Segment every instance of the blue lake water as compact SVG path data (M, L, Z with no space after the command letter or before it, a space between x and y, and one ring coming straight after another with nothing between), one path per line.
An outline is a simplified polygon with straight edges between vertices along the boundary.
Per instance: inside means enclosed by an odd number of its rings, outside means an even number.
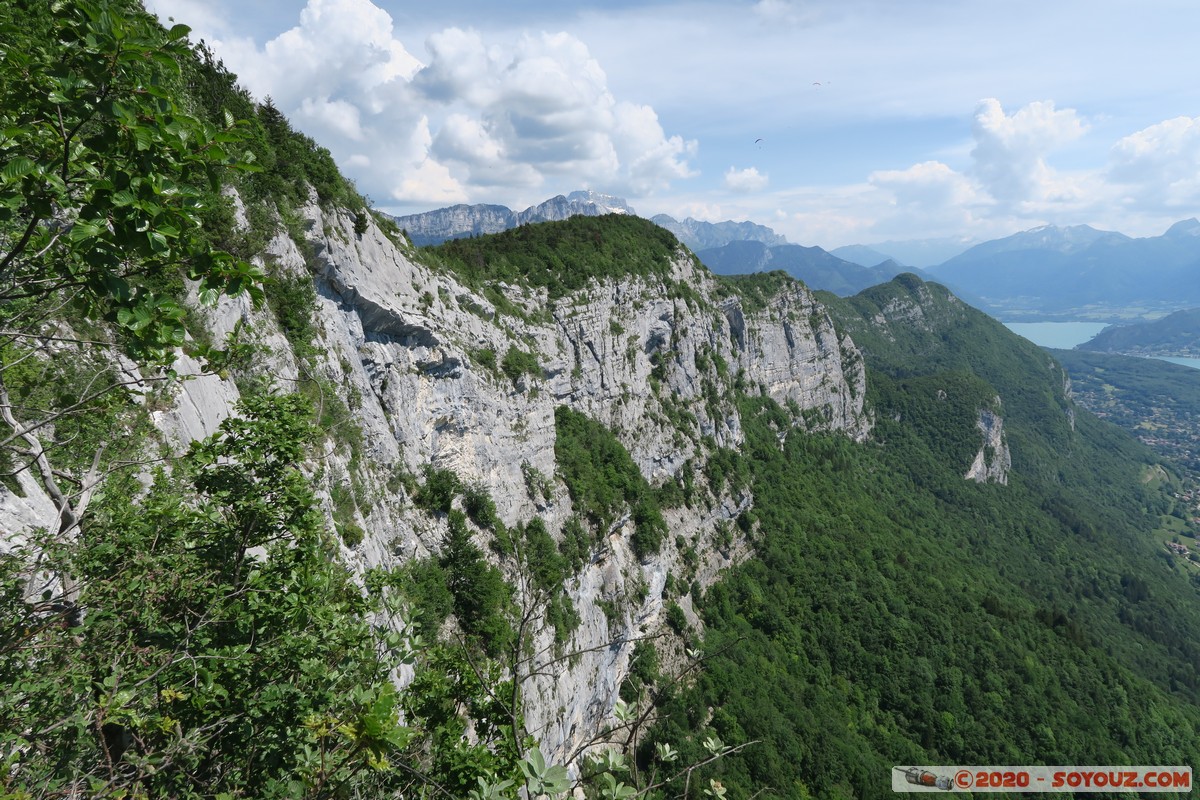
M1040 346L1064 349L1070 349L1091 339L1103 329L1108 327L1108 323L1081 322L1043 322L1025 323L1012 322L1004 324L1011 330ZM1200 369L1200 359L1194 358L1164 356L1155 358L1172 363Z
M1172 363L1179 364L1197 369L1200 369L1200 358L1174 357L1161 356L1154 358Z
M1070 349L1091 339L1103 329L1108 327L1108 323L1087 322L1011 322L1004 324L1012 331L1043 347Z

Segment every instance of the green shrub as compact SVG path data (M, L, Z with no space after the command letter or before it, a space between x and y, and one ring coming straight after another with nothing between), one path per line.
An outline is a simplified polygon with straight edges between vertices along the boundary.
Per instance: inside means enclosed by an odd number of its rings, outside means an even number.
M417 506L431 512L446 514L450 513L453 501L462 490L461 481L453 471L445 469L437 469L427 465L425 469L425 480L413 499Z
M460 626L468 637L477 643L491 656L497 656L506 651L514 636L510 620L512 609L511 588L506 584L500 571L486 562L481 551L471 541L465 515L460 510L449 511L449 535L440 560L441 565L446 574L447 586L453 598L453 607Z
M666 534L666 526L654 492L624 447L606 427L564 405L556 409L556 437L555 452L561 473L577 511L583 514L601 531L607 531L620 515L628 510L635 525L635 532L631 539L631 544L636 555L641 558L658 551Z
M482 348L472 351L471 356L478 365L494 373L498 371L495 351L490 348Z
M533 377L540 377L543 373L542 368L535 355L529 352L523 351L515 347L510 347L503 358L501 365L501 369L515 385L524 374Z
M680 606L676 602L672 602L667 605L666 609L665 620L669 628L677 634L683 636L688 630L688 626L685 614Z
M545 592L554 592L560 589L567 573L568 563L561 554L540 518L534 518L524 526L524 555L527 567L533 579L535 587Z
M463 507L467 515L475 524L484 529L495 531L500 522L497 516L495 503L482 485L472 484L463 489Z

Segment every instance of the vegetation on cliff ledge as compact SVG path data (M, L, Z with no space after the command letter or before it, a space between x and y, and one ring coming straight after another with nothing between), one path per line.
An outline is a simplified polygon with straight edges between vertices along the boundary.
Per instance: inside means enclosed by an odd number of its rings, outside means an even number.
M550 299L557 299L586 288L590 282L632 276L669 279L672 262L681 246L670 232L643 218L627 215L610 214L599 217L577 216L556 222L522 226L497 234L450 240L438 245L421 249L427 258L450 269L474 289L495 282L546 289Z

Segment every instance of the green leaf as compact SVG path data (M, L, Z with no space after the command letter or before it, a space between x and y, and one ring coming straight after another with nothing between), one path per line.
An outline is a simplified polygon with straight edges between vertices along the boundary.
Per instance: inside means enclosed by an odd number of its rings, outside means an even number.
M67 236L68 240L74 242L78 242L98 236L104 231L104 227L97 222L85 220L80 220L73 225Z
M25 176L35 171L37 165L31 160L22 156L16 156L3 166L3 170L0 170L0 177L7 181L12 181Z
M151 230L146 233L152 250L157 253L164 254L170 252L170 247L165 236L156 230Z

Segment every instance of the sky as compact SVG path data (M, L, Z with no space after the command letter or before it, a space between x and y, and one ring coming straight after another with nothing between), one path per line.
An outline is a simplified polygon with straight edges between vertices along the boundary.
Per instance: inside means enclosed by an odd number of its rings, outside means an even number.
M585 188L622 197L642 216L751 221L771 227L794 243L826 247L924 239L988 240L1042 225L1089 225L1134 236L1158 236L1175 221L1200 215L1200 83L1196 80L1195 31L1200 30L1200 3L1190 0L630 0L548 2L476 0L145 0L152 12L192 26L258 101L269 96L297 127L325 146L377 208L400 216L460 203L496 203L520 210L559 194Z

